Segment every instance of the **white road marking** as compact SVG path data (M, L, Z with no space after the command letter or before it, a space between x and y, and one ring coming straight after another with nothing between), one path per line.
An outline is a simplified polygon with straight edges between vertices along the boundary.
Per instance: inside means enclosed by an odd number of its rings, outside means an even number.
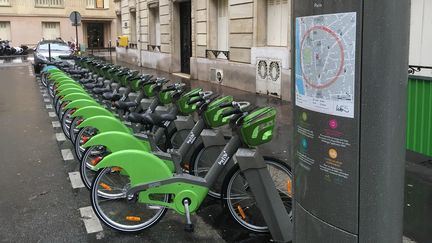
M52 121L52 126L55 128L60 128L60 122L58 121Z
M49 117L56 117L56 113L54 112L48 112Z
M0 64L4 63L4 60L0 60Z
M52 101L48 98L46 98L45 97L44 102L48 103Z
M43 95L43 97L48 97L48 96L47 92L44 92Z
M22 63L22 59L14 59L13 58L12 63Z
M71 150L69 149L62 149L61 152L62 156L64 161L67 161L74 160L74 157Z
M67 174L69 174L69 178L71 182L73 190L74 189L83 188L86 186L84 185L79 172L71 172Z
M99 220L95 214L91 206L87 206L89 207L80 208L79 211L80 209L81 218L82 218L85 225L86 230L88 234L103 231L102 225L101 224Z
M50 103L49 105L46 105L46 109L53 109L53 107Z
M55 136L56 136L56 140L60 142L65 141L66 141L66 137L65 137L64 133L56 133Z

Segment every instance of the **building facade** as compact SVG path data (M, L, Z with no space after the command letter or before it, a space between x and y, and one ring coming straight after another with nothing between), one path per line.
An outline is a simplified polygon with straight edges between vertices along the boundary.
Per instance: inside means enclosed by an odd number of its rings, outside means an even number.
M116 14L114 0L0 0L0 38L10 40L14 46L24 44L31 46L36 45L41 38L52 39L61 38L66 41L75 41L76 37L75 28L71 23L69 16L72 11L77 11L82 15L82 20L81 24L78 28L78 35L79 43L86 48L108 47L110 39L115 43L117 32Z
M286 100L290 100L290 88L291 0L194 0L190 1L178 0L120 0L119 7L121 11L120 21L122 34L128 36L133 48L117 48L118 59L169 72L189 74L192 79L196 79L214 82L244 90L276 96Z

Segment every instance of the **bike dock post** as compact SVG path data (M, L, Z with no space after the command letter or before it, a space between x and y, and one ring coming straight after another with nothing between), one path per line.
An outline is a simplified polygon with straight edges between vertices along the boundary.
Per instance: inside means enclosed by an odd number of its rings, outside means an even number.
M293 56L292 87L294 132L293 136L294 202L294 242L390 242L402 242L404 196L406 95L410 14L410 2L406 0L395 2L391 0L345 0L293 0L293 29L292 44Z
M293 238L293 227L290 216L287 211L276 189L263 158L257 149L246 149L240 148L236 153L234 159L238 164L245 177L252 192L255 197L256 202L270 231L273 241L278 242L290 242Z

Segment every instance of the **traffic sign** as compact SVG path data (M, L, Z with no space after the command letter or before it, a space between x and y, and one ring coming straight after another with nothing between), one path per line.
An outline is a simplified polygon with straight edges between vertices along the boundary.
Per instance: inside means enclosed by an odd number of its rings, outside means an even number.
M78 26L81 22L81 16L79 12L75 11L73 11L70 15L70 17L69 17L71 21L73 26Z

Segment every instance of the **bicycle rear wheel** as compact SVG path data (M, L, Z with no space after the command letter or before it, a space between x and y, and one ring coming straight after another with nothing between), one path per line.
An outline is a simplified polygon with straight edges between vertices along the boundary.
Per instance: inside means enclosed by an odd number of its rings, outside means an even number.
M119 168L114 169L112 168L105 168L99 172L94 181L91 192L91 201L93 209L100 220L109 227L116 230L124 232L137 232L148 228L154 225L163 217L167 210L167 208L162 206L142 204L138 202L138 196L133 198L127 198L126 193L129 186L129 180L127 176L120 173ZM169 202L169 195L155 195L153 199L164 202ZM107 197L103 194L108 191L111 196ZM116 196L114 196L114 191L118 192Z
M256 232L268 232L269 230L265 222L260 210L245 178L238 165L235 165L228 174L223 187L223 198L224 206L227 208L234 220L247 229ZM282 162L275 159L266 157L264 160L278 192L291 220L292 220L292 192L291 188L293 177L289 166Z
M109 151L103 146L94 146L87 148L84 153L82 160L80 164L80 172L81 178L84 183L85 187L90 190L95 177L97 173L97 172L94 168L94 166L98 163L105 157L109 154Z

